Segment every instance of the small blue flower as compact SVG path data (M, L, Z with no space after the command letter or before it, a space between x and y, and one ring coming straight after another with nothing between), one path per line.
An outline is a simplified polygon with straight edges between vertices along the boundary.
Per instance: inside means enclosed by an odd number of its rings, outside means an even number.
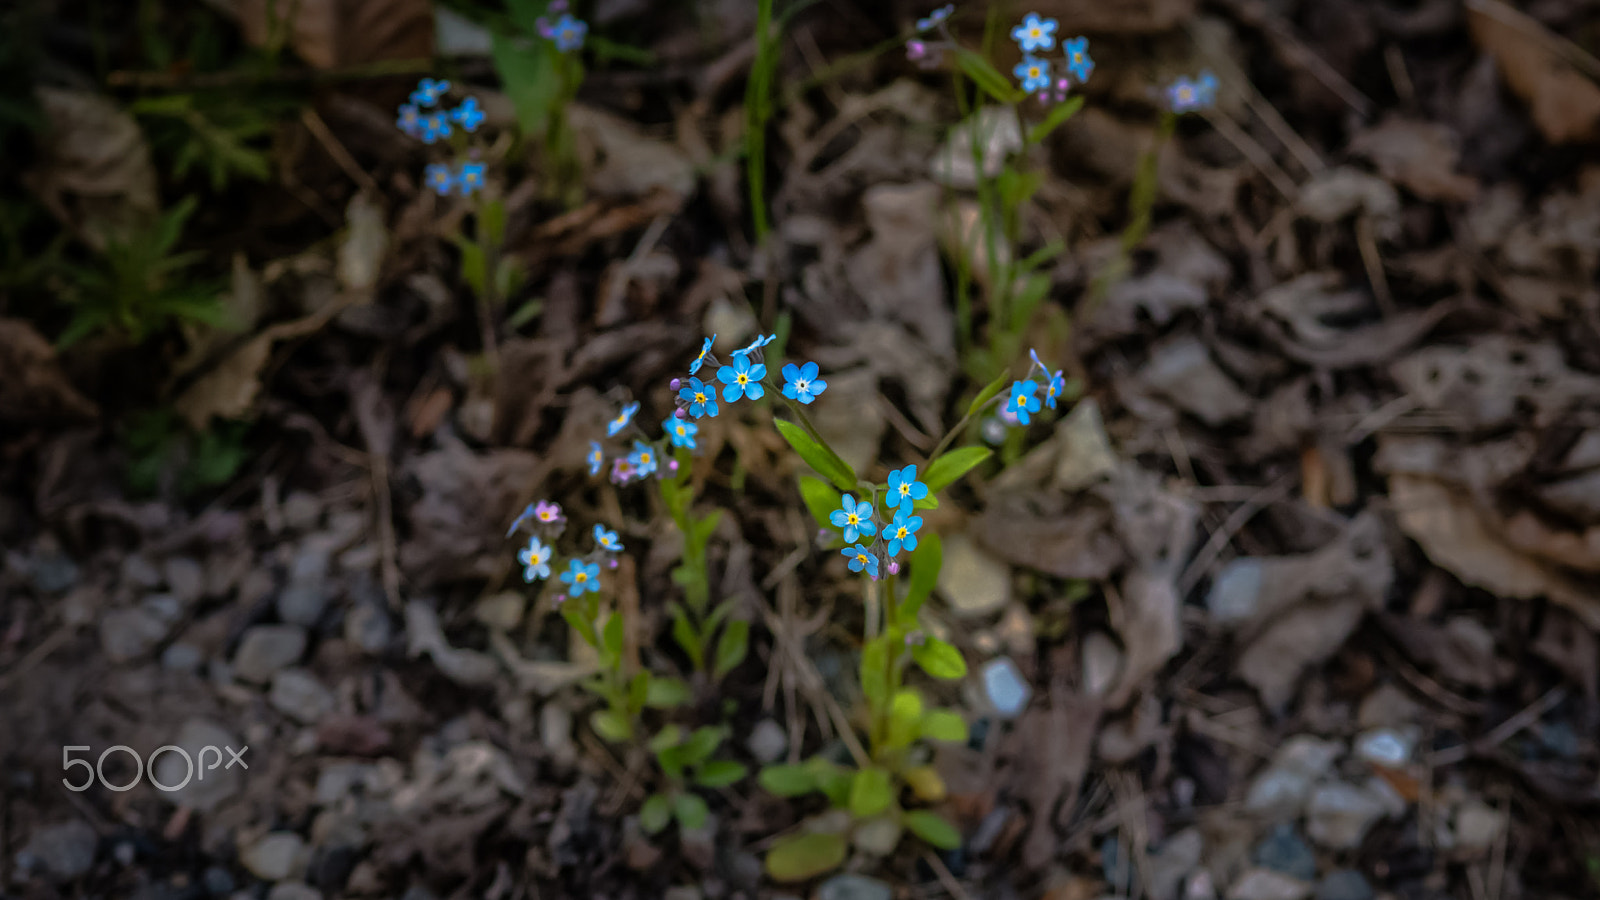
M605 458L602 446L599 442L591 440L589 453L587 459L590 476L598 475L604 465Z
M1088 54L1088 39L1082 36L1062 42L1067 61L1066 67L1081 85L1088 80L1095 66L1094 62Z
M1029 55L1023 58L1014 69L1014 75L1021 80L1022 89L1029 94L1046 88L1050 85L1049 62Z
M1026 425L1030 423L1030 414L1040 411L1041 405L1039 399L1035 396L1038 386L1037 382L1027 380L1015 382L1012 387L1011 394L1005 410L1013 414L1021 424Z
M1062 370L1058 370L1049 375L1049 381L1046 387L1046 395L1045 402L1048 408L1054 410L1057 406L1057 398L1065 392L1065 378Z
M852 494L843 494L841 508L830 513L830 522L843 529L843 536L846 541L856 541L861 536L870 536L876 533L876 525L872 522L873 510L870 502L857 502Z
M560 575L560 580L570 586L570 596L577 597L589 591L599 592L599 567L597 563L584 563L577 559L571 559L569 563L569 569Z
M914 506L915 501L927 497L929 490L927 485L917 480L917 470L915 465L908 465L901 469L890 473L888 480L889 496L888 505L908 509Z
M619 537L616 531L607 531L603 525L597 523L593 527L593 533L596 543L601 549L611 552L618 552L624 549L623 545L619 542Z
M917 20L916 25L917 31L924 32L935 28L950 18L955 8L953 4L948 4L935 10L927 17Z
M849 558L848 568L853 572L860 572L865 569L869 576L875 579L878 577L878 560L869 550L860 544L842 549L841 554Z
M697 378L691 377L688 385L681 388L679 392L679 399L688 402L688 415L694 418L705 416L716 417L718 413L715 388L706 384Z
M467 133L472 133L481 125L485 118L485 114L482 110L476 98L469 96L464 99L461 104L449 112L450 119L460 125Z
M633 452L629 454L628 459L634 466L636 477L643 477L654 473L658 467L655 451L652 446L636 440Z
M1180 114L1208 108L1214 105L1216 99L1217 81L1214 75L1207 71L1202 73L1197 80L1181 77L1166 89L1168 105L1173 113Z
M447 115L442 112L433 112L421 117L420 129L417 135L424 143L432 144L441 139L450 137L452 130Z
M717 336L714 333L712 336L705 338L700 353L690 365L689 372L692 375L698 372L708 358L710 353L711 348Z
M568 14L563 14L551 28L551 37L558 49L564 52L576 50L582 46L588 29L588 24Z
M672 416L663 421L663 429L673 446L691 449L697 449L695 436L698 431L698 426L694 423Z
M436 80L424 77L410 96L410 102L421 109L434 106L450 88L450 82L446 80Z
M917 533L924 522L922 518L911 514L911 508L902 506L884 532L884 536L890 539L887 549L889 556L897 556L902 549L908 552L916 551L918 543Z
M751 344L734 352L734 356L744 356L752 353L775 341L777 336L773 334L763 337L758 334Z
M782 371L785 382L782 393L790 399L808 405L814 401L815 397L825 391L827 386L826 381L818 378L819 368L815 362L808 362L799 367L792 363L785 365Z
M633 402L623 406L617 417L607 423L607 432L608 436L614 437L629 425L639 408L639 402Z
M1018 26L1013 29L1011 35L1025 53L1032 53L1036 51L1053 49L1055 42L1054 33L1058 27L1056 19L1043 19L1036 13L1029 13Z
M527 547L519 551L517 559L524 567L524 581L530 583L538 579L548 579L551 573L550 564L553 551L551 547L544 545L537 536L531 538Z
M409 136L416 137L420 136L422 115L419 108L413 104L405 104L398 107L397 126L401 131Z
M757 400L764 396L764 388L760 382L767 372L764 364L751 364L747 356L735 356L732 363L717 370L717 379L724 383L722 401L732 403L744 396L752 400Z
M528 504L525 508L513 521L506 534L507 538L511 537L524 522L535 516L535 508L534 504Z
M461 164L460 170L457 176L457 186L462 197L470 196L473 191L482 188L484 183L486 164L479 162L469 162Z
M425 183L440 196L447 196L455 186L456 178L447 165L440 163L432 163L425 168Z

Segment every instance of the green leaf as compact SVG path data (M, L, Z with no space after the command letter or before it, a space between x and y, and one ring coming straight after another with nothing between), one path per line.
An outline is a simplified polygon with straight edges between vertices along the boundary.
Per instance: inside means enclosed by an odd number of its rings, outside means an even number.
M648 672L640 671L633 676L628 685L628 708L630 713L635 714L644 708L649 693L650 681L650 676Z
M856 772L852 780L849 798L849 807L851 814L859 818L869 817L885 811L893 802L894 796L893 782L888 771L880 768L866 768Z
M595 733L609 742L618 743L628 740L632 735L632 727L627 718L612 709L602 709L594 712L590 717L590 724Z
M774 424L778 431L807 464L842 491L852 490L856 485L857 478L853 470L830 449L814 440L801 426L783 419L775 419Z
M922 644L912 648L912 655L916 662L926 673L935 678L943 680L959 679L967 674L967 667L961 654L954 646L936 638L927 637Z
M682 607L674 603L672 607L673 618L672 633L675 640L689 658L696 670L702 669L704 664L704 646L698 633Z
M818 790L828 797L830 804L838 808L844 808L848 806L853 779L853 773L821 757L812 757L805 762L816 782Z
M803 795L817 789L817 780L811 767L805 764L780 764L766 766L758 773L758 781L763 788L775 796L787 798Z
M837 868L844 862L848 850L844 835L828 833L804 833L787 836L776 841L768 852L765 862L767 874L776 881L783 882L804 881Z
M1002 371L997 378L988 384L977 396L969 406L966 416L970 417L976 415L983 406L997 395L1013 380L1009 371Z
M988 459L992 454L992 450L982 447L971 446L957 448L949 451L932 461L922 478L931 495L942 490Z
M886 740L887 749L895 750L907 747L919 736L919 728L923 715L923 701L920 693L913 689L906 688L896 692L890 708Z
M1084 103L1084 97L1080 95L1070 98L1065 102L1054 107L1046 117L1027 132L1026 143L1030 145L1038 144L1057 128L1073 117L1082 107Z
M715 726L704 726L695 730L684 745L686 765L692 767L697 766L708 760L725 739L726 733L725 729Z
M688 792L677 794L673 802L673 811L682 829L692 831L697 830L704 826L709 812L705 800L695 794Z
M748 771L744 764L729 760L714 760L702 766L695 775L695 783L707 788L720 788L729 786L743 779Z
M919 725L919 734L922 739L954 743L961 743L967 741L969 736L968 727L960 715L950 710L941 709L927 711Z
M714 677L720 679L737 667L745 658L748 648L749 623L742 620L734 620L727 623L719 639L715 656Z
M1065 243L1059 239L1055 239L1028 256L1018 264L1018 269L1022 272L1031 272L1063 253L1066 248Z
M889 650L887 636L881 636L868 642L863 648L860 665L860 681L864 696L875 709L887 699Z
M599 640L592 622L584 616L582 610L576 608L579 604L568 603L564 605L561 612L564 619L573 630L577 632L588 645L598 648Z
M650 750L658 755L668 749L681 743L683 736L683 730L681 726L675 723L669 723L650 739L647 745Z
M660 793L656 793L647 798L640 810L639 817L640 827L648 834L658 833L665 828L671 818L671 804L667 797Z
M899 614L903 622L909 625L915 622L917 613L935 588L942 563L942 543L937 533L927 532L920 536L918 548L911 554L909 562L911 570L907 597L900 605Z
M492 34L491 57L495 68L514 107L520 129L525 136L543 138L548 128L552 108L557 102L561 88L554 48L548 41L520 38L496 31Z
M974 51L958 47L956 51L957 64L966 75L981 89L993 99L1003 105L1014 105L1022 93L982 55Z
M835 530L829 518L833 510L840 509L842 502L842 494L823 480L810 476L802 475L799 480L802 497L808 509L819 526L824 529Z
M931 492L926 497L914 501L914 510L939 509L939 502L936 496Z
M916 810L905 814L902 821L907 828L927 843L941 850L954 850L961 846L961 837L959 831L951 824L936 813L923 810Z
M651 677L643 705L655 709L672 709L687 703L692 697L691 689L684 680L673 677Z
M613 658L620 658L623 649L624 631L622 617L620 612L611 614L603 629L603 650Z

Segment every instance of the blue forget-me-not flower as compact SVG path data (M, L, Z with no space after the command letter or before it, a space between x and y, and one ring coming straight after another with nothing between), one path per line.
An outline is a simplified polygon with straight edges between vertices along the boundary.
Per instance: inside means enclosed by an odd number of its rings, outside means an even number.
M695 436L698 430L698 425L675 417L669 417L662 422L663 429L673 446L693 449L697 447Z
M923 32L931 30L948 20L954 11L954 4L948 4L931 12L927 17L917 20L916 25L916 31Z
M915 551L918 543L917 533L924 522L922 518L911 514L912 508L904 505L896 514L890 524L885 528L884 536L889 539L887 551L890 556L898 555L902 549L908 552Z
M825 391L827 386L826 381L819 378L819 366L814 362L807 362L801 367L791 363L784 366L782 373L786 383L783 388L783 395L791 399L807 405L814 401L815 397Z
M1204 71L1195 79L1180 77L1166 89L1166 98L1171 112L1178 114L1209 108L1215 104L1218 81L1210 71Z
M604 465L605 458L602 446L599 442L590 440L590 449L587 458L589 473L591 476L599 474Z
M633 402L623 406L617 417L607 423L607 432L608 436L614 437L629 425L639 408L639 402Z
M726 402L732 403L744 396L752 400L757 400L764 396L764 388L760 382L766 372L766 366L760 363L752 364L746 356L740 355L735 357L732 363L717 369L717 378L724 384L722 399Z
M1045 60L1027 54L1014 68L1014 74L1021 82L1021 87L1025 92L1032 93L1048 88L1050 84L1049 63Z
M441 163L430 163L425 170L425 181L428 187L435 191L439 196L446 196L455 188L456 178L448 165Z
M1094 62L1088 53L1088 41L1086 37L1080 37L1063 41L1063 47L1067 61L1066 68L1080 84L1088 80L1095 66Z
M1010 397L1005 408L1014 415L1021 424L1026 425L1030 423L1030 414L1040 411L1041 405L1039 399L1035 396L1038 386L1033 380L1017 381L1013 384Z
M599 592L599 567L597 563L585 563L577 559L571 559L569 563L569 569L560 575L560 580L570 586L571 596L577 597L588 591Z
M764 337L758 334L751 344L734 352L734 356L745 356L757 351L776 340L776 334L771 334Z
M548 579L551 573L550 564L553 552L552 548L542 543L536 535L530 539L526 548L519 551L517 559L524 567L524 581L530 583L538 579Z
M927 497L929 490L927 485L917 480L917 466L908 465L901 469L891 472L887 481L889 492L888 505L904 508L911 508L917 500Z
M872 522L873 510L870 502L859 502L850 494L844 494L841 499L842 507L830 513L830 522L843 529L843 536L846 541L856 541L861 536L870 536L876 533L876 525Z
M597 523L593 527L593 533L597 546L608 552L618 552L624 549L616 531L609 531L601 524Z
M1011 35L1025 53L1031 53L1041 50L1047 51L1053 49L1055 42L1054 34L1058 27L1057 20L1041 18L1037 13L1029 13L1024 17L1023 22L1012 30Z
M588 28L588 23L575 18L569 13L564 13L551 27L550 37L555 43L558 49L564 52L568 52L579 49L583 45Z
M679 390L679 398L688 402L688 413L691 417L698 418L705 416L714 417L718 415L715 388L707 385L696 377L691 377L686 385Z
M691 375L696 374L707 360L710 354L711 348L717 336L714 333L712 336L705 338L700 352L694 361L690 364L689 371Z
M460 125L468 133L474 132L481 124L485 118L485 114L480 107L476 98L470 96L465 98L455 109L450 110L448 114L450 119Z
M875 580L878 576L878 558L862 545L856 545L842 549L841 554L849 558L848 568L854 572L861 572L865 569L868 575Z
M653 474L657 469L658 465L653 447L636 439L633 452L629 454L628 458L637 471L638 478Z
M438 80L424 77L410 96L410 102L420 108L434 107L450 88L450 81L442 79Z
M462 197L470 196L473 191L482 188L485 179L486 165L480 162L467 162L461 164L460 169L456 177L456 185Z

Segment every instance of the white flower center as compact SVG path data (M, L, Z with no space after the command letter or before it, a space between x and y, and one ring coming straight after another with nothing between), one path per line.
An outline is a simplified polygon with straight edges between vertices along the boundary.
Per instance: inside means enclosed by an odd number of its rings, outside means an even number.
M795 382L795 388L797 392L803 393L808 391L809 383L806 379L800 379Z

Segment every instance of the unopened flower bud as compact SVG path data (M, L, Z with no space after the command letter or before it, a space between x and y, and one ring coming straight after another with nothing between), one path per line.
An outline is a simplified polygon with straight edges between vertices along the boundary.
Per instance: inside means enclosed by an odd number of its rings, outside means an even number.
M680 378L675 377L670 381L669 386L670 389L675 392L680 389L682 383Z

